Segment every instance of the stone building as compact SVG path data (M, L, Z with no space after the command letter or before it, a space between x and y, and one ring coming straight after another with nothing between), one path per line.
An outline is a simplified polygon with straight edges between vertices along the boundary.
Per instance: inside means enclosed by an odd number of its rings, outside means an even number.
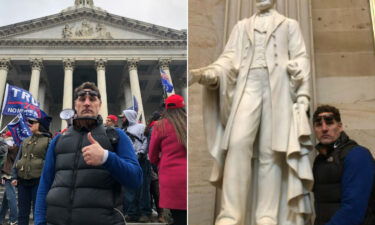
M28 90L39 100L41 108L54 118L52 125L52 131L56 131L65 126L65 121L60 121L59 114L62 109L73 108L73 89L85 81L91 81L97 84L102 94L102 110L100 114L104 117L109 114L120 114L122 110L133 105L133 95L138 102L139 112L143 115L139 118L144 122L153 111L157 110L165 95L160 80L162 69L173 84L175 93L186 96L186 57L187 37L186 30L177 30L148 23L112 14L94 5L93 0L75 0L74 5L56 14L40 18L0 27L0 99L3 98L4 87L6 83ZM11 119L5 118L3 124Z

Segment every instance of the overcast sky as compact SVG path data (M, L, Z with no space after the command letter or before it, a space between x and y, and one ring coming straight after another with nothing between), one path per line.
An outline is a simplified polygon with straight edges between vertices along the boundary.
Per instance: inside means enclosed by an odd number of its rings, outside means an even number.
M110 13L154 24L176 29L187 29L187 0L94 0L94 5L103 9ZM0 0L0 26L2 26L37 18L54 14L60 12L61 10L74 5L74 0Z

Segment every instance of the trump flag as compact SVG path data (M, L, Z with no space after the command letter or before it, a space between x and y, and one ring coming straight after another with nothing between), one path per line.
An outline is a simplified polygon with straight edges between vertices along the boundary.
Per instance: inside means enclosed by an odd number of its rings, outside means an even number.
M27 117L38 118L42 117L41 116L41 111L39 107L39 103L31 94L31 93L25 90L15 86L7 84L6 87L5 95L3 104L2 113L4 115L17 115L20 113Z
M23 140L32 135L32 133L24 118L22 114L21 113L17 115L17 119L13 122L9 123L7 126L8 129L11 133L14 141L17 146L20 146Z

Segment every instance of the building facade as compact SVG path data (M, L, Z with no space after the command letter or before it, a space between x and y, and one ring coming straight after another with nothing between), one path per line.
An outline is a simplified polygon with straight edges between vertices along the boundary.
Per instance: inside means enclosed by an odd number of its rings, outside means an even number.
M94 5L93 0L75 0L74 6L64 9L60 13L27 21L0 27L0 98L2 99L6 83L20 87L31 92L35 98L39 100L41 108L54 118L52 124L52 131L57 131L66 126L65 121L61 121L58 114L64 109L73 108L73 90L83 82L88 81L96 83L102 95L102 108L100 113L104 118L109 114L120 114L122 110L133 106L134 98L137 102L140 120L144 122L153 111L157 110L167 94L161 84L161 73L173 84L175 93L186 96L186 58L187 36L186 31L168 28L112 14ZM4 118L4 124L12 118Z

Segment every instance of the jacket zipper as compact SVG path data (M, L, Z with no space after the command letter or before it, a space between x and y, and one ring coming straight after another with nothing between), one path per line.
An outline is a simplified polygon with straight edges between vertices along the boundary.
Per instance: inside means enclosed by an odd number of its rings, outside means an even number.
M83 146L82 145L84 134L85 133L80 132L80 141L79 139L78 149L75 153L74 165L73 170L73 174L71 190L70 198L69 211L69 215L68 224L71 224L72 222L72 214L73 202L75 194L75 186L77 174L79 157L80 156L79 152L81 148L82 149Z

